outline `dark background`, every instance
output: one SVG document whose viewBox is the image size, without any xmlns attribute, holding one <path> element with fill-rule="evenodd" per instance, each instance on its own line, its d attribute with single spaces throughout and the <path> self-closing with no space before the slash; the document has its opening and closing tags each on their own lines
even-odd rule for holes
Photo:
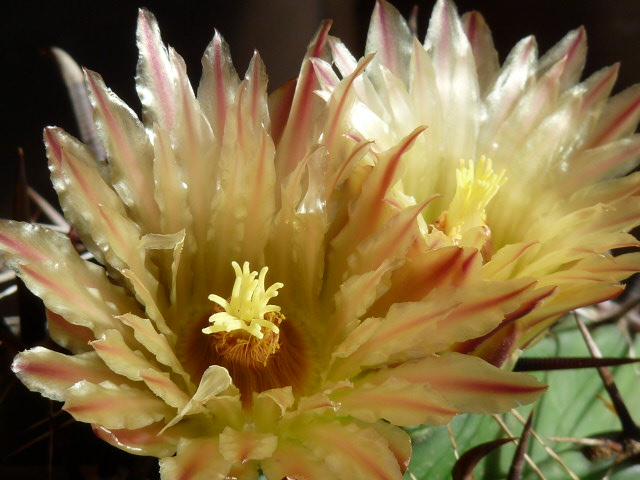
<svg viewBox="0 0 640 480">
<path fill-rule="evenodd" d="M 139 110 L 133 79 L 136 65 L 135 28 L 138 6 L 148 7 L 158 19 L 164 39 L 184 57 L 193 83 L 197 85 L 200 74 L 200 57 L 217 27 L 229 43 L 236 68 L 242 76 L 254 49 L 258 49 L 266 63 L 272 89 L 296 75 L 307 44 L 322 18 L 334 18 L 333 34 L 342 38 L 357 56 L 362 54 L 373 0 L 214 0 L 198 1 L 176 0 L 106 1 L 16 1 L 0 2 L 0 216 L 10 218 L 18 146 L 24 149 L 30 185 L 53 201 L 42 141 L 42 128 L 48 125 L 58 125 L 75 134 L 76 128 L 67 96 L 53 61 L 46 53 L 48 47 L 57 46 L 66 50 L 81 64 L 102 74 L 108 86 L 135 110 Z M 58 415 L 59 406 L 25 390 L 3 364 L 0 373 L 0 478 L 47 478 L 48 462 L 53 465 L 54 478 L 147 478 L 154 470 L 150 463 L 122 453 L 94 439 L 86 425 L 69 422 L 67 414 Z M 621 60 L 622 66 L 616 92 L 640 80 L 640 0 L 460 0 L 457 4 L 461 12 L 476 9 L 483 13 L 492 29 L 501 61 L 522 36 L 533 34 L 538 38 L 539 52 L 543 53 L 571 29 L 584 25 L 587 30 L 589 46 L 586 74 Z M 433 0 L 420 1 L 420 35 L 424 35 Z M 415 1 L 395 0 L 394 4 L 407 15 Z M 0 300 L 0 316 L 6 311 L 6 302 Z M 4 345 L 0 344 L 1 357 L 9 358 Z M 29 429 L 38 419 L 45 422 Z M 50 432 L 54 432 L 55 442 L 50 442 Z"/>
<path fill-rule="evenodd" d="M 333 34 L 341 37 L 354 52 L 361 54 L 374 0 L 223 0 L 55 1 L 3 1 L 0 6 L 0 60 L 2 85 L 0 96 L 0 217 L 11 216 L 11 198 L 17 147 L 24 148 L 30 181 L 37 190 L 52 198 L 41 137 L 44 125 L 58 125 L 74 133 L 76 129 L 65 90 L 51 58 L 44 53 L 49 46 L 57 46 L 66 50 L 81 64 L 102 74 L 107 84 L 135 110 L 140 110 L 133 80 L 137 55 L 135 47 L 135 25 L 138 6 L 145 6 L 156 14 L 165 40 L 184 56 L 192 81 L 196 86 L 200 75 L 200 57 L 217 27 L 229 43 L 236 68 L 242 75 L 254 48 L 259 50 L 267 66 L 271 89 L 296 75 L 307 44 L 322 18 L 334 18 Z M 623 62 L 617 90 L 640 80 L 640 1 L 636 0 L 460 0 L 457 4 L 461 12 L 473 9 L 482 11 L 492 29 L 501 60 L 505 58 L 511 47 L 523 36 L 533 33 L 538 39 L 540 52 L 544 52 L 569 30 L 583 24 L 587 28 L 589 47 L 587 70 L 591 72 L 618 61 Z M 434 0 L 418 0 L 423 35 Z M 411 9 L 415 0 L 394 0 L 394 4 L 406 15 Z"/>
</svg>

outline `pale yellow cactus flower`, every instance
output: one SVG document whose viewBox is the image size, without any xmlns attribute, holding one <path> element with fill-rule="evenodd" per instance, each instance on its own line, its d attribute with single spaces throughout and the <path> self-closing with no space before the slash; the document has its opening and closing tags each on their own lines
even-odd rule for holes
<svg viewBox="0 0 640 480">
<path fill-rule="evenodd" d="M 582 27 L 571 32 L 539 59 L 534 37 L 522 38 L 500 66 L 490 30 L 479 12 L 469 12 L 460 18 L 452 1 L 436 1 L 424 42 L 419 41 L 396 9 L 384 0 L 377 2 L 368 35 L 366 51 L 370 65 L 354 80 L 359 64 L 338 39 L 330 38 L 333 65 L 320 59 L 313 61 L 326 98 L 347 84 L 357 98 L 347 118 L 354 141 L 372 140 L 372 152 L 390 150 L 418 127 L 426 128 L 400 162 L 396 197 L 402 206 L 418 205 L 438 194 L 421 212 L 422 233 L 430 249 L 454 245 L 478 250 L 483 257 L 482 278 L 489 280 L 538 278 L 538 300 L 509 315 L 492 334 L 455 346 L 458 351 L 474 353 L 499 366 L 536 339 L 568 311 L 615 297 L 624 289 L 619 282 L 640 269 L 640 253 L 615 256 L 610 251 L 639 244 L 628 231 L 640 223 L 640 173 L 626 174 L 636 168 L 640 155 L 640 136 L 634 133 L 640 117 L 640 84 L 609 98 L 619 66 L 606 67 L 580 82 L 586 54 L 586 34 Z"/>
<path fill-rule="evenodd" d="M 338 86 L 324 101 L 314 93 L 320 88 L 310 58 L 328 58 L 327 23 L 312 42 L 297 82 L 283 86 L 268 99 L 265 69 L 256 53 L 243 80 L 235 73 L 225 41 L 217 33 L 203 57 L 203 76 L 194 94 L 181 57 L 162 43 L 154 16 L 142 9 L 136 34 L 140 53 L 136 86 L 143 106 L 142 121 L 92 71 L 84 71 L 96 125 L 107 159 L 98 162 L 89 148 L 59 128 L 47 128 L 45 138 L 53 183 L 65 214 L 96 261 L 83 261 L 67 236 L 39 226 L 11 221 L 0 223 L 0 247 L 3 259 L 47 305 L 50 336 L 70 354 L 37 347 L 18 354 L 12 368 L 27 387 L 57 401 L 79 421 L 90 423 L 99 437 L 130 453 L 157 456 L 163 479 L 256 478 L 260 471 L 269 479 L 401 479 L 411 455 L 410 437 L 398 426 L 447 423 L 457 413 L 501 412 L 536 399 L 546 388 L 531 376 L 501 370 L 476 357 L 448 351 L 452 345 L 485 335 L 538 295 L 535 278 L 483 280 L 482 260 L 475 250 L 454 244 L 432 246 L 416 220 L 431 199 L 422 197 L 417 205 L 403 205 L 394 189 L 421 129 L 409 132 L 387 149 L 352 137 L 345 123 L 354 99 L 351 89 Z M 364 61 L 349 79 L 359 78 Z"/>
</svg>

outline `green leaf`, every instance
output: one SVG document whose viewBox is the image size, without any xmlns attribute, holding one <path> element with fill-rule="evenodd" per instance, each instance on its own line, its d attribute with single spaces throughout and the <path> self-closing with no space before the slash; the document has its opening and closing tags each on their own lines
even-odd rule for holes
<svg viewBox="0 0 640 480">
<path fill-rule="evenodd" d="M 533 429 L 549 449 L 553 450 L 574 474 L 582 480 L 601 479 L 611 464 L 614 458 L 593 462 L 587 459 L 581 451 L 583 446 L 575 443 L 554 441 L 548 437 L 585 438 L 612 431 L 621 431 L 621 426 L 616 415 L 608 406 L 609 399 L 596 369 L 583 369 L 536 373 L 539 379 L 549 384 L 549 390 L 535 406 L 536 412 Z M 446 427 L 417 427 L 409 430 L 414 443 L 414 455 L 405 479 L 446 479 L 450 477 L 455 458 L 451 440 Z M 572 316 L 569 316 L 536 345 L 526 352 L 525 356 L 540 357 L 563 356 L 590 356 Z M 453 420 L 450 425 L 460 454 L 481 443 L 508 436 L 491 416 L 461 415 Z M 612 368 L 616 383 L 634 419 L 640 423 L 640 366 L 633 364 Z M 493 480 L 506 477 L 516 447 L 510 443 L 501 447 L 478 464 L 474 472 L 478 480 Z M 630 346 L 626 336 L 618 325 L 612 324 L 595 329 L 593 336 L 604 356 L 630 357 Z M 547 479 L 572 478 L 536 439 L 532 437 L 527 453 Z M 640 478 L 640 466 L 628 464 L 615 471 L 609 480 L 626 480 Z M 510 412 L 501 416 L 514 436 L 520 436 L 523 424 Z M 540 479 L 539 475 L 527 464 L 522 480 Z M 640 349 L 640 340 L 635 338 L 631 352 L 635 357 Z M 531 407 L 517 409 L 524 420 Z"/>
</svg>

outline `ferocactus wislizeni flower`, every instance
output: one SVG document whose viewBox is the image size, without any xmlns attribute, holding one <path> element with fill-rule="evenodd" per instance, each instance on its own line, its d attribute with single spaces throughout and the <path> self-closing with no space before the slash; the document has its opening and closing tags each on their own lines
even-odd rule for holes
<svg viewBox="0 0 640 480">
<path fill-rule="evenodd" d="M 163 45 L 153 15 L 141 10 L 138 26 L 139 59 L 137 85 L 143 108 L 143 122 L 91 71 L 84 72 L 98 130 L 107 158 L 98 162 L 89 148 L 59 128 L 47 128 L 45 138 L 53 183 L 65 214 L 99 265 L 80 259 L 68 237 L 39 226 L 10 221 L 0 224 L 0 246 L 4 260 L 48 307 L 50 334 L 70 355 L 37 346 L 18 355 L 12 367 L 26 386 L 58 401 L 79 421 L 91 423 L 98 436 L 129 453 L 159 456 L 164 479 L 254 478 L 260 470 L 270 479 L 400 479 L 411 454 L 410 437 L 396 426 L 445 423 L 459 412 L 499 412 L 536 399 L 545 387 L 529 375 L 502 371 L 473 356 L 446 352 L 452 345 L 486 334 L 532 297 L 535 279 L 482 281 L 482 258 L 475 249 L 428 244 L 415 219 L 431 200 L 406 207 L 394 189 L 400 164 L 422 131 L 417 128 L 389 150 L 371 151 L 371 144 L 345 135 L 344 121 L 354 100 L 350 88 L 336 87 L 326 104 L 313 93 L 318 87 L 310 61 L 304 63 L 298 81 L 275 92 L 267 105 L 265 70 L 257 54 L 242 81 L 234 72 L 226 44 L 217 33 L 204 55 L 202 79 L 196 96 L 192 90 L 181 57 Z M 307 56 L 324 58 L 328 25 L 322 26 Z M 357 78 L 366 64 L 362 63 L 344 85 Z"/>
<path fill-rule="evenodd" d="M 357 69 L 357 62 L 338 39 L 330 39 L 335 66 L 346 79 L 341 82 L 327 62 L 314 60 L 325 96 L 347 82 L 358 99 L 348 118 L 354 140 L 372 140 L 372 151 L 386 151 L 420 125 L 427 128 L 401 160 L 397 197 L 406 205 L 418 204 L 438 194 L 421 212 L 422 233 L 430 249 L 455 245 L 479 250 L 483 256 L 482 278 L 496 280 L 536 278 L 538 297 L 510 316 L 490 335 L 457 345 L 456 350 L 476 354 L 500 366 L 515 352 L 531 343 L 569 310 L 611 299 L 623 290 L 619 282 L 640 269 L 640 253 L 613 256 L 609 250 L 639 245 L 628 231 L 640 223 L 640 172 L 624 176 L 637 165 L 640 154 L 640 137 L 634 134 L 640 115 L 640 89 L 638 84 L 609 99 L 619 66 L 605 68 L 579 83 L 586 56 L 586 35 L 583 28 L 571 32 L 539 60 L 534 37 L 526 37 L 517 44 L 500 67 L 489 29 L 477 11 L 459 17 L 453 4 L 445 0 L 436 2 L 424 43 L 419 42 L 397 10 L 384 0 L 376 4 L 368 35 L 366 53 L 373 56 L 369 65 L 355 81 L 350 78 Z"/>
</svg>

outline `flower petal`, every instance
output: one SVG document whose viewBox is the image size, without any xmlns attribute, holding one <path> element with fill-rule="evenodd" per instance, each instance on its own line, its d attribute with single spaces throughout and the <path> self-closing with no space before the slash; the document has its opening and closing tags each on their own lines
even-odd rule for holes
<svg viewBox="0 0 640 480">
<path fill-rule="evenodd" d="M 497 74 L 499 67 L 498 53 L 495 49 L 491 32 L 483 16 L 479 12 L 474 11 L 463 14 L 462 18 L 463 28 L 471 46 L 475 62 L 481 94 L 485 94 L 487 90 L 493 82 Z"/>
<path fill-rule="evenodd" d="M 220 143 L 224 135 L 227 111 L 234 100 L 237 88 L 240 81 L 233 65 L 228 45 L 216 29 L 213 39 L 205 51 L 202 61 L 203 71 L 198 90 L 198 100 L 213 129 L 214 136 Z"/>
<path fill-rule="evenodd" d="M 158 434 L 162 424 L 152 424 L 138 429 L 109 429 L 100 425 L 93 425 L 94 434 L 99 438 L 116 447 L 127 452 L 137 455 L 153 456 L 161 458 L 170 456 L 174 454 L 176 450 L 178 441 L 175 437 L 169 434 Z"/>
<path fill-rule="evenodd" d="M 225 460 L 233 464 L 242 464 L 250 460 L 259 460 L 269 458 L 277 447 L 278 441 L 277 437 L 273 434 L 259 433 L 251 431 L 245 431 L 241 432 L 228 427 L 226 427 L 219 436 L 220 446 L 220 451 Z"/>
<path fill-rule="evenodd" d="M 633 85 L 610 99 L 600 117 L 596 126 L 592 132 L 586 146 L 588 148 L 592 148 L 609 143 L 631 134 L 635 131 L 640 119 L 640 85 Z"/>
<path fill-rule="evenodd" d="M 153 179 L 146 173 L 151 170 L 153 155 L 153 151 L 143 125 L 132 110 L 110 90 L 105 85 L 101 76 L 85 69 L 85 77 L 94 109 L 94 117 L 99 135 L 105 148 L 112 185 L 122 200 L 126 204 L 133 219 L 147 231 L 157 231 L 160 211 L 153 195 L 154 188 Z"/>
<path fill-rule="evenodd" d="M 156 360 L 165 365 L 171 367 L 173 371 L 184 377 L 188 376 L 164 334 L 158 333 L 149 319 L 144 318 L 131 314 L 126 314 L 118 318 L 125 324 L 132 328 L 134 336 L 155 358 Z"/>
<path fill-rule="evenodd" d="M 147 9 L 140 9 L 138 18 L 137 31 L 137 42 L 139 53 L 136 88 L 142 104 L 145 124 L 150 125 L 156 123 L 168 131 L 172 129 L 177 109 L 174 82 L 175 76 L 170 64 L 166 47 L 163 45 L 158 25 L 154 16 Z"/>
<path fill-rule="evenodd" d="M 269 479 L 279 479 L 290 478 L 310 480 L 323 480 L 331 478 L 333 475 L 326 465 L 323 458 L 313 455 L 312 451 L 296 443 L 284 441 L 279 439 L 277 448 L 269 458 L 265 459 L 260 463 L 265 475 Z"/>
<path fill-rule="evenodd" d="M 563 92 L 569 85 L 573 85 L 578 82 L 586 61 L 586 53 L 587 47 L 585 27 L 581 27 L 570 32 L 546 53 L 539 61 L 539 71 L 543 72 L 559 62 L 563 62 L 564 70 L 560 82 L 560 88 Z"/>
<path fill-rule="evenodd" d="M 404 379 L 391 377 L 380 383 L 369 383 L 370 377 L 366 377 L 357 382 L 352 390 L 342 390 L 333 395 L 333 399 L 340 405 L 339 411 L 352 416 L 366 422 L 373 423 L 381 419 L 388 420 L 392 425 L 407 426 L 422 424 L 441 425 L 449 422 L 453 416 L 459 413 L 440 393 L 423 384 L 413 384 Z"/>
<path fill-rule="evenodd" d="M 110 429 L 138 429 L 167 418 L 171 413 L 171 408 L 166 405 L 164 401 L 149 392 L 140 390 L 123 385 L 119 386 L 107 381 L 97 384 L 83 380 L 75 384 L 68 390 L 63 408 L 79 421 L 98 424 Z"/>
<path fill-rule="evenodd" d="M 369 29 L 365 51 L 366 56 L 375 52 L 376 56 L 370 68 L 375 72 L 378 64 L 383 65 L 397 76 L 402 76 L 408 69 L 412 45 L 412 37 L 407 23 L 395 7 L 385 0 L 378 0 L 374 8 Z M 376 77 L 374 73 L 373 77 L 375 82 Z"/>
<path fill-rule="evenodd" d="M 173 457 L 164 458 L 160 460 L 160 467 L 161 477 L 165 480 L 223 480 L 226 478 L 231 466 L 222 456 L 219 450 L 218 438 L 206 437 L 207 438 L 187 439 L 183 439 L 179 442 L 177 455 Z"/>
<path fill-rule="evenodd" d="M 128 216 L 121 201 L 103 179 L 94 160 L 86 147 L 60 129 L 50 128 L 44 131 L 53 183 L 67 217 L 78 230 L 83 241 L 101 263 L 107 263 L 119 271 L 128 268 L 140 278 L 146 289 L 156 292 L 158 283 L 145 263 L 144 250 L 137 248 L 140 237 L 140 228 Z"/>
<path fill-rule="evenodd" d="M 482 263 L 480 252 L 472 248 L 462 248 L 455 246 L 449 246 L 428 251 L 421 254 L 408 256 L 403 265 L 393 271 L 388 291 L 376 301 L 370 311 L 371 315 L 384 316 L 393 303 L 397 303 L 399 299 L 406 302 L 422 300 L 436 288 L 451 287 L 463 287 L 479 280 Z"/>
<path fill-rule="evenodd" d="M 426 357 L 420 360 L 403 364 L 394 369 L 380 371 L 379 379 L 395 376 L 413 383 L 426 383 L 438 392 L 459 411 L 467 413 L 495 413 L 507 411 L 512 408 L 535 401 L 547 387 L 530 375 L 501 370 L 476 357 L 455 353 L 446 353 L 439 356 Z"/>
<path fill-rule="evenodd" d="M 169 405 L 177 409 L 182 409 L 189 402 L 189 398 L 186 393 L 171 380 L 169 373 L 159 371 L 153 368 L 148 368 L 140 371 L 139 375 L 149 389 L 162 399 Z"/>
<path fill-rule="evenodd" d="M 53 400 L 64 401 L 67 395 L 67 390 L 77 382 L 84 380 L 94 383 L 99 383 L 103 381 L 109 381 L 115 384 L 129 383 L 125 378 L 118 375 L 108 368 L 94 352 L 89 352 L 72 356 L 52 351 L 42 347 L 35 347 L 29 350 L 20 353 L 15 357 L 11 366 L 12 370 L 29 389 L 34 390 Z"/>
<path fill-rule="evenodd" d="M 441 148 L 448 159 L 474 158 L 476 154 L 475 144 L 478 132 L 479 88 L 474 59 L 470 44 L 463 30 L 461 21 L 452 2 L 442 0 L 438 0 L 434 6 L 425 41 L 425 47 L 432 57 L 443 111 L 445 112 L 443 130 L 446 140 Z"/>
<path fill-rule="evenodd" d="M 163 431 L 178 423 L 184 416 L 191 415 L 202 412 L 206 403 L 217 395 L 231 386 L 231 377 L 226 369 L 217 365 L 212 365 L 207 368 L 203 374 L 197 389 L 193 396 L 171 421 L 164 427 Z"/>
<path fill-rule="evenodd" d="M 465 289 L 456 289 L 446 288 L 434 291 L 425 302 L 417 302 L 399 303 L 392 305 L 385 318 L 370 318 L 361 323 L 345 340 L 344 344 L 336 350 L 346 357 L 335 362 L 331 378 L 340 379 L 349 372 L 354 375 L 361 366 L 372 366 L 394 361 L 405 360 L 414 356 L 434 353 L 444 350 L 454 343 L 484 335 L 500 324 L 507 314 L 516 309 L 522 302 L 526 301 L 526 294 L 535 282 L 525 279 L 509 282 L 488 282 Z M 352 348 L 346 349 L 348 344 L 353 344 Z"/>
<path fill-rule="evenodd" d="M 140 352 L 134 352 L 117 330 L 112 329 L 104 332 L 99 339 L 91 342 L 92 347 L 109 368 L 115 372 L 128 378 L 135 381 L 142 381 L 140 374 L 141 371 L 153 367 L 152 363 Z"/>
<path fill-rule="evenodd" d="M 64 318 L 67 322 L 89 328 L 97 335 L 110 328 L 122 330 L 122 326 L 113 317 L 126 311 L 139 311 L 139 307 L 121 289 L 110 282 L 103 269 L 96 265 L 81 259 L 66 236 L 38 226 L 11 221 L 1 220 L 0 225 L 0 247 L 2 260 L 16 270 L 30 290 L 42 298 L 48 308 Z"/>
<path fill-rule="evenodd" d="M 373 429 L 360 427 L 355 424 L 344 424 L 333 423 L 315 423 L 309 426 L 304 436 L 305 444 L 317 455 L 321 457 L 332 471 L 335 478 L 342 480 L 398 480 L 402 478 L 401 468 L 393 454 L 390 450 L 385 438 L 381 436 Z"/>
<path fill-rule="evenodd" d="M 322 58 L 325 54 L 327 37 L 331 22 L 324 21 L 308 48 L 297 83 L 287 123 L 280 139 L 276 156 L 276 169 L 279 178 L 285 178 L 304 157 L 306 152 L 310 151 L 309 139 L 315 139 L 316 135 L 312 133 L 318 124 L 317 120 L 321 110 L 322 102 L 314 92 L 318 87 L 318 82 L 315 76 L 312 64 L 308 59 L 315 57 Z"/>
<path fill-rule="evenodd" d="M 54 342 L 63 347 L 69 350 L 73 353 L 84 353 L 92 350 L 88 342 L 96 339 L 92 331 L 86 327 L 72 324 L 60 315 L 55 313 L 48 309 L 45 312 L 47 319 L 47 324 L 49 335 Z"/>
</svg>

